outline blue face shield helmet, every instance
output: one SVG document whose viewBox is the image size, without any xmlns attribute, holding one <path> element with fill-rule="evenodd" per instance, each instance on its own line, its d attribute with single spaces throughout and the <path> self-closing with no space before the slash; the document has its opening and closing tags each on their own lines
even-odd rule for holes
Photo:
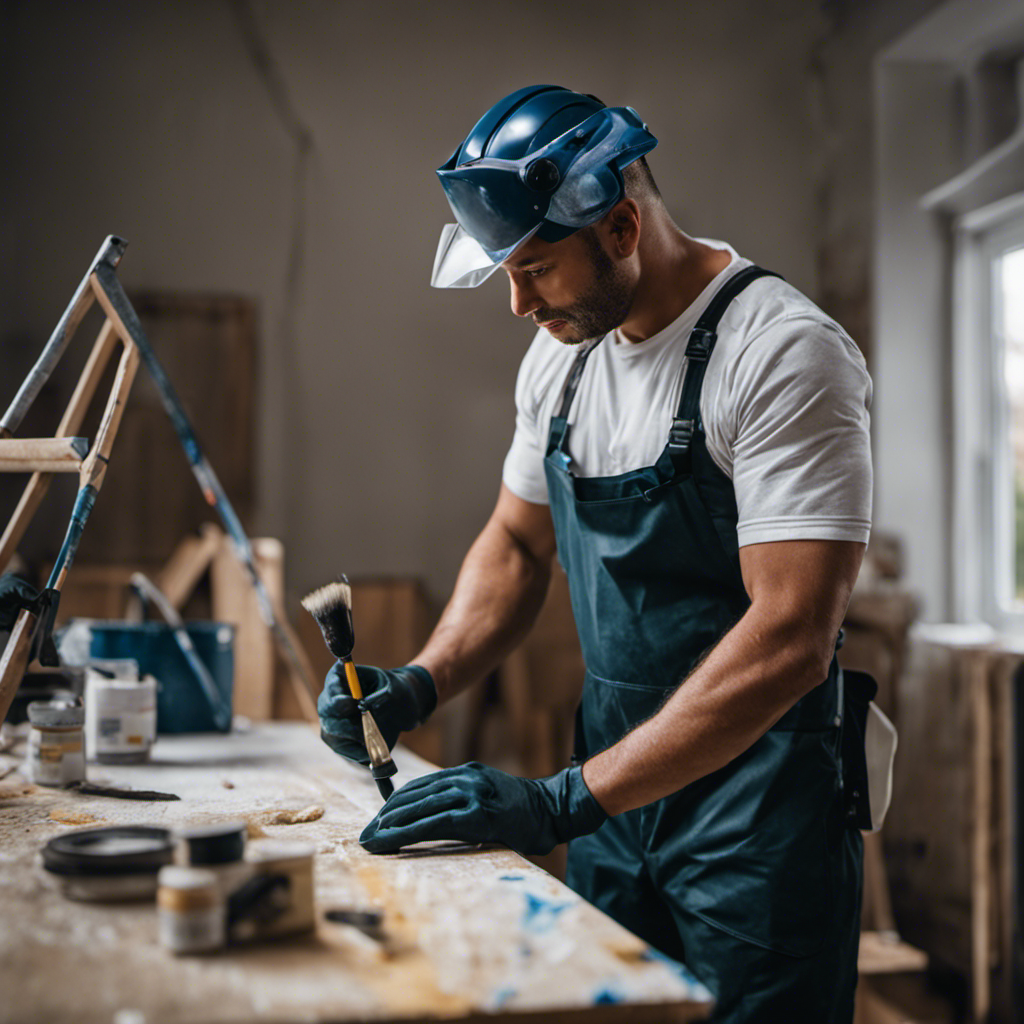
<svg viewBox="0 0 1024 1024">
<path fill-rule="evenodd" d="M 489 111 L 454 155 L 437 172 L 457 222 L 444 227 L 435 258 L 431 282 L 434 287 L 474 287 L 490 276 L 509 255 L 534 235 L 552 243 L 600 219 L 623 197 L 622 169 L 654 148 L 658 141 L 630 107 L 607 108 L 595 99 L 555 87 L 540 86 L 515 92 Z M 488 134 L 482 145 L 478 136 Z"/>
</svg>

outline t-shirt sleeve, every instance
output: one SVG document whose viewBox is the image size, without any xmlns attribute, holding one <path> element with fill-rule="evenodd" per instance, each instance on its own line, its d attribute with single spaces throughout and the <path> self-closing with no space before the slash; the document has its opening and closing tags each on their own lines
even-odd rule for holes
<svg viewBox="0 0 1024 1024">
<path fill-rule="evenodd" d="M 502 481 L 520 499 L 538 504 L 548 504 L 548 493 L 544 467 L 544 459 L 547 436 L 547 424 L 542 413 L 545 391 L 543 381 L 551 359 L 545 358 L 543 339 L 538 336 L 522 361 L 518 374 L 515 392 L 516 415 L 514 436 L 503 466 Z"/>
<path fill-rule="evenodd" d="M 738 541 L 740 546 L 772 541 L 809 539 L 868 542 L 873 490 L 868 413 L 872 388 L 863 357 L 851 339 L 830 322 L 795 316 L 749 342 L 722 384 L 723 416 L 713 456 L 732 477 L 738 508 Z"/>
</svg>

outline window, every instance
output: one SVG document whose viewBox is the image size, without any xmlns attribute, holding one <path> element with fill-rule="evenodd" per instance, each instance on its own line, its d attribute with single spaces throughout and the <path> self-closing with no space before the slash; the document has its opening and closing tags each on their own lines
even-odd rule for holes
<svg viewBox="0 0 1024 1024">
<path fill-rule="evenodd" d="M 990 237 L 992 298 L 991 335 L 996 404 L 993 419 L 995 459 L 995 525 L 997 559 L 995 580 L 999 605 L 1004 612 L 1020 612 L 1024 606 L 1024 221 L 1016 220 L 1007 230 Z"/>
<path fill-rule="evenodd" d="M 962 217 L 957 236 L 956 336 L 953 362 L 957 541 L 953 554 L 959 613 L 965 619 L 981 619 L 998 628 L 1024 632 L 1024 195 Z"/>
</svg>

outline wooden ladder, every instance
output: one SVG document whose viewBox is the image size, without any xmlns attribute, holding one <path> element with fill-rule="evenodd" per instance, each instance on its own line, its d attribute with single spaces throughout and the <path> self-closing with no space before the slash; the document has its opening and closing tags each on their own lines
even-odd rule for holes
<svg viewBox="0 0 1024 1024">
<path fill-rule="evenodd" d="M 251 544 L 215 472 L 202 451 L 183 408 L 115 273 L 128 242 L 109 235 L 97 254 L 36 363 L 0 423 L 0 470 L 33 473 L 0 543 L 0 568 L 6 566 L 47 490 L 54 472 L 79 472 L 81 483 L 68 531 L 44 595 L 51 614 L 99 490 L 130 388 L 140 359 L 145 363 L 207 503 L 218 512 L 230 539 L 233 552 L 244 569 L 261 614 L 288 669 L 288 677 L 304 716 L 316 723 L 316 685 L 309 660 L 286 616 L 276 607 L 256 567 Z M 13 439 L 13 435 L 67 347 L 74 332 L 93 302 L 98 302 L 107 316 L 55 437 L 40 439 Z M 0 722 L 5 717 L 29 660 L 38 617 L 33 611 L 22 610 L 0 660 Z M 119 341 L 124 349 L 97 438 L 90 448 L 88 440 L 76 436 L 103 372 Z"/>
<path fill-rule="evenodd" d="M 56 601 L 72 563 L 85 526 L 102 484 L 127 399 L 139 364 L 139 350 L 120 318 L 106 305 L 106 296 L 96 274 L 103 268 L 114 272 L 127 243 L 111 235 L 104 241 L 44 349 L 0 422 L 0 471 L 32 473 L 14 513 L 0 539 L 0 569 L 8 564 L 57 472 L 79 473 L 79 488 L 65 539 L 49 580 L 46 595 L 50 604 Z M 108 312 L 54 437 L 26 439 L 12 437 L 64 352 L 83 317 L 97 299 Z M 39 615 L 27 609 L 20 611 L 0 660 L 0 721 L 4 720 L 28 663 Z M 106 368 L 120 343 L 122 353 L 94 443 L 77 435 Z"/>
</svg>

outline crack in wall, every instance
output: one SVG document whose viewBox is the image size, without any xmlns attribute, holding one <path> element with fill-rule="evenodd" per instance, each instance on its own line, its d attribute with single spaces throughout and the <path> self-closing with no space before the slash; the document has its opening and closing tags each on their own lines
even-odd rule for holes
<svg viewBox="0 0 1024 1024">
<path fill-rule="evenodd" d="M 257 19 L 250 0 L 228 0 L 245 49 L 266 92 L 278 120 L 295 147 L 291 184 L 292 219 L 289 231 L 281 309 L 275 339 L 280 351 L 286 383 L 286 392 L 294 397 L 290 417 L 296 426 L 300 445 L 305 439 L 304 404 L 299 398 L 301 390 L 297 356 L 298 310 L 306 260 L 306 214 L 308 171 L 315 147 L 313 132 L 298 112 L 279 64 Z M 304 494 L 302 459 L 286 461 L 286 494 Z M 291 523 L 290 506 L 286 501 L 283 511 L 282 535 L 289 536 Z"/>
</svg>

